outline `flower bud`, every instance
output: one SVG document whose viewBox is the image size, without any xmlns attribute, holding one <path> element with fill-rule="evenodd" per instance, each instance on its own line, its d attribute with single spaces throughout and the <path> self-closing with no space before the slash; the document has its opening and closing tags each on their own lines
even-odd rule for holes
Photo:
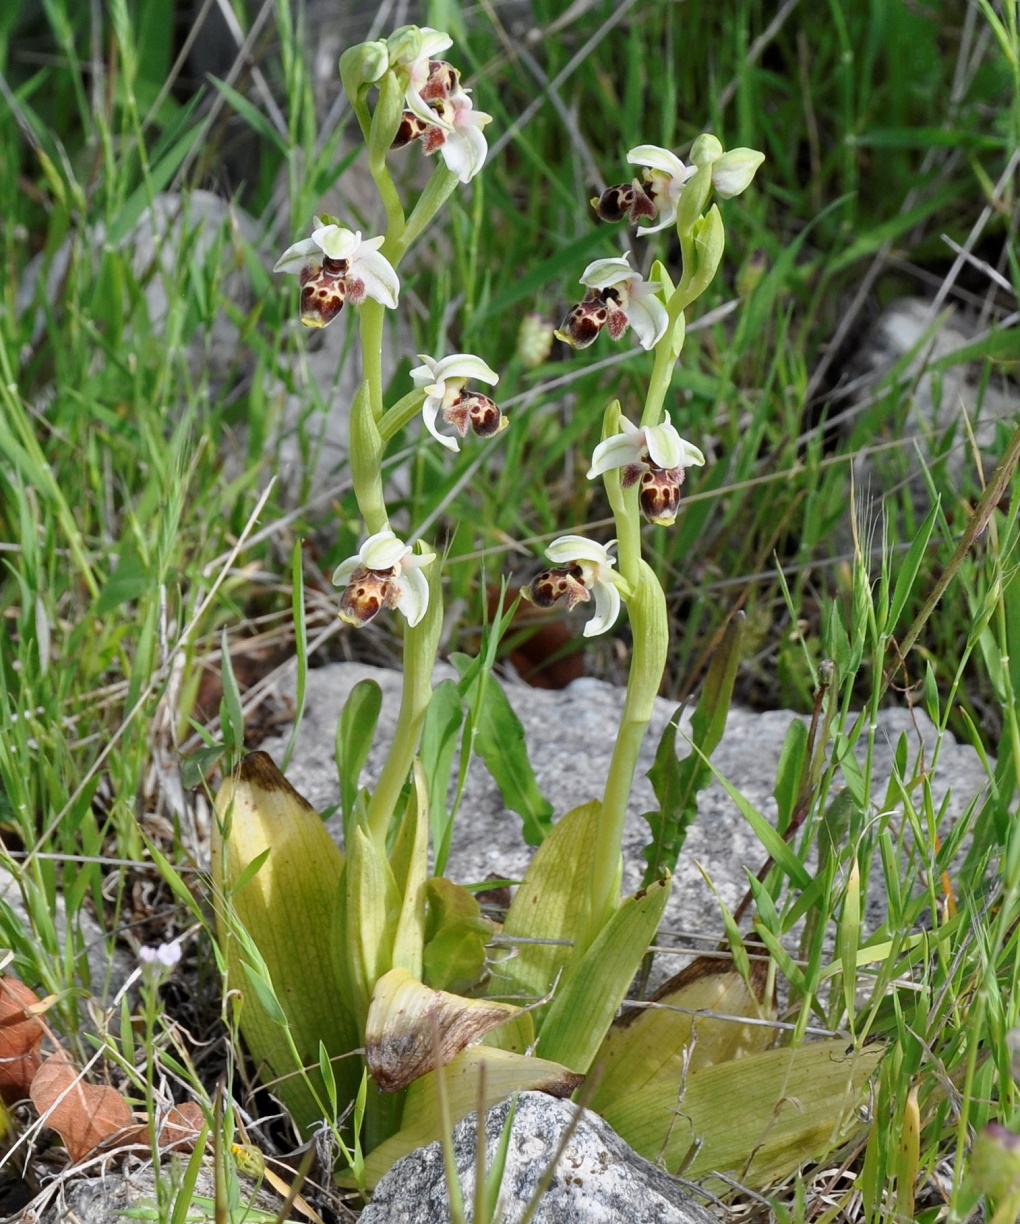
<svg viewBox="0 0 1020 1224">
<path fill-rule="evenodd" d="M 382 41 L 374 41 L 361 44 L 347 49 L 341 56 L 339 63 L 340 78 L 346 94 L 353 103 L 361 91 L 380 80 L 389 67 L 389 54 L 386 43 Z"/>
<path fill-rule="evenodd" d="M 717 137 L 709 133 L 705 133 L 697 138 L 693 143 L 690 154 L 690 162 L 699 167 L 712 164 L 723 156 L 723 148 Z"/>
<path fill-rule="evenodd" d="M 412 62 L 420 55 L 422 43 L 422 32 L 417 26 L 407 25 L 397 29 L 388 37 L 385 44 L 387 49 L 390 63 L 397 63 L 404 64 Z"/>
<path fill-rule="evenodd" d="M 757 170 L 765 159 L 765 154 L 748 148 L 737 148 L 726 153 L 712 164 L 712 182 L 717 195 L 725 199 L 741 194 L 750 184 Z"/>
</svg>

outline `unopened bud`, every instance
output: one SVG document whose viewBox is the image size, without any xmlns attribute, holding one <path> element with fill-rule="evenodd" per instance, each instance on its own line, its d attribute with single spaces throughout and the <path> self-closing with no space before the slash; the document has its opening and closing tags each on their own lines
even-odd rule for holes
<svg viewBox="0 0 1020 1224">
<path fill-rule="evenodd" d="M 765 158 L 763 153 L 747 148 L 738 148 L 728 152 L 712 164 L 712 182 L 717 195 L 725 199 L 741 194 L 750 184 Z"/>
<path fill-rule="evenodd" d="M 389 54 L 386 43 L 381 41 L 363 43 L 347 49 L 340 58 L 339 67 L 341 79 L 345 92 L 352 102 L 361 91 L 380 80 L 389 67 Z"/>
<path fill-rule="evenodd" d="M 690 154 L 690 162 L 699 167 L 712 164 L 723 156 L 723 149 L 721 143 L 716 136 L 707 133 L 698 137 L 693 143 Z"/>
</svg>

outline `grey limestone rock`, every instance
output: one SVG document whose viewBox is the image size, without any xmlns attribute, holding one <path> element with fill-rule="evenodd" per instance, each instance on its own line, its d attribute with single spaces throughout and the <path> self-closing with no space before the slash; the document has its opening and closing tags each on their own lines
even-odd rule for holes
<svg viewBox="0 0 1020 1224">
<path fill-rule="evenodd" d="M 996 435 L 1003 424 L 1016 425 L 1020 404 L 1016 383 L 1000 370 L 987 377 L 980 363 L 951 364 L 941 369 L 932 368 L 978 338 L 977 320 L 965 311 L 938 310 L 925 298 L 907 298 L 894 302 L 872 323 L 851 366 L 851 384 L 857 400 L 880 391 L 891 373 L 907 359 L 896 380 L 903 393 L 904 413 L 889 423 L 906 445 L 891 452 L 859 455 L 854 466 L 858 487 L 868 487 L 877 499 L 905 476 L 916 484 L 918 501 L 927 508 L 928 492 L 921 476 L 918 454 L 926 464 L 945 463 L 954 484 L 959 485 L 975 462 L 966 423 L 973 429 L 973 439 L 989 472 L 997 460 Z M 953 431 L 952 445 L 947 448 L 949 431 Z"/>
<path fill-rule="evenodd" d="M 536 690 L 519 683 L 508 683 L 505 690 L 524 728 L 528 750 L 540 788 L 558 816 L 599 795 L 606 776 L 624 696 L 622 689 L 587 677 L 560 691 Z M 764 861 L 763 849 L 733 799 L 717 780 L 700 794 L 698 817 L 690 831 L 675 876 L 664 928 L 682 933 L 686 947 L 712 946 L 723 934 L 718 899 L 734 909 L 747 889 L 747 871 L 756 872 Z M 306 710 L 288 772 L 289 781 L 320 811 L 339 803 L 333 745 L 337 718 L 355 682 L 370 677 L 382 687 L 384 708 L 361 781 L 371 787 L 385 758 L 399 702 L 400 674 L 362 665 L 339 663 L 309 672 Z M 519 880 L 534 853 L 523 841 L 520 818 L 508 809 L 482 762 L 472 761 L 446 874 L 460 882 L 482 881 L 490 874 Z M 785 735 L 797 715 L 785 711 L 755 712 L 737 707 L 730 710 L 724 737 L 711 760 L 723 778 L 774 824 L 777 808 L 772 793 Z M 638 765 L 624 835 L 624 891 L 633 892 L 640 884 L 649 829 L 640 816 L 657 805 L 647 776 L 662 731 L 676 710 L 674 704 L 659 698 Z M 898 741 L 905 734 L 911 764 L 922 750 L 930 763 L 936 731 L 922 710 L 891 709 L 880 712 L 875 730 L 872 795 L 879 804 L 884 798 Z M 936 811 L 947 792 L 952 792 L 944 819 L 955 820 L 987 785 L 987 775 L 975 751 L 944 736 L 932 785 Z M 286 739 L 266 740 L 262 747 L 280 761 Z M 660 972 L 668 976 L 683 966 L 676 958 L 661 957 Z M 676 741 L 681 755 L 686 753 L 684 734 L 690 722 L 686 714 Z M 872 928 L 881 920 L 880 898 L 868 916 Z M 334 817 L 329 827 L 340 838 L 340 820 Z M 454 674 L 444 664 L 436 678 Z"/>
<path fill-rule="evenodd" d="M 110 1168 L 98 1175 L 73 1177 L 64 1182 L 54 1183 L 16 1216 L 7 1218 L 26 1224 L 119 1224 L 126 1219 L 160 1219 L 156 1212 L 157 1195 L 155 1172 L 150 1162 L 142 1162 L 130 1168 Z M 241 1185 L 242 1201 L 261 1212 L 275 1214 L 281 1204 L 278 1196 L 247 1183 Z M 215 1197 L 215 1179 L 211 1162 L 200 1168 L 194 1192 L 195 1198 L 211 1200 Z M 166 1187 L 167 1182 L 179 1185 L 184 1163 L 179 1161 L 176 1166 L 161 1168 L 160 1175 Z M 194 1213 L 188 1213 L 189 1220 L 195 1218 Z"/>
<path fill-rule="evenodd" d="M 536 1093 L 521 1093 L 517 1103 L 502 1184 L 503 1224 L 519 1224 L 547 1169 L 552 1165 L 565 1131 L 579 1115 L 532 1219 L 537 1224 L 712 1224 L 716 1217 L 693 1201 L 678 1181 L 633 1152 L 600 1117 L 567 1101 Z M 451 1219 L 441 1144 L 436 1142 L 401 1159 L 379 1183 L 372 1202 L 360 1216 L 362 1224 L 440 1224 Z M 475 1180 L 476 1115 L 469 1115 L 454 1128 L 453 1139 L 456 1163 L 467 1220 L 473 1220 L 472 1202 Z M 490 1110 L 485 1120 L 486 1168 L 490 1168 L 511 1106 L 506 1101 Z"/>
</svg>

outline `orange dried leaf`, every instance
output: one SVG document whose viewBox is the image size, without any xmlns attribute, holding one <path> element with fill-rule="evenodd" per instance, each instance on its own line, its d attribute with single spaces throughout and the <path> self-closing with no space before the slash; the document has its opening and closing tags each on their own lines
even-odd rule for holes
<svg viewBox="0 0 1020 1224">
<path fill-rule="evenodd" d="M 49 1127 L 59 1134 L 73 1163 L 78 1163 L 100 1145 L 116 1146 L 137 1141 L 138 1130 L 128 1104 L 124 1097 L 112 1087 L 92 1085 L 83 1081 L 62 1050 L 43 1060 L 32 1082 L 30 1094 L 32 1102 Z"/>
<path fill-rule="evenodd" d="M 28 1097 L 31 1084 L 41 1062 L 38 1050 L 46 1031 L 44 1024 L 30 1009 L 40 1003 L 37 995 L 15 978 L 5 977 L 0 980 L 0 1100 L 9 1105 Z"/>
<path fill-rule="evenodd" d="M 158 1130 L 158 1144 L 161 1150 L 171 1147 L 178 1151 L 189 1152 L 193 1150 L 196 1141 L 205 1123 L 205 1116 L 200 1106 L 193 1101 L 171 1107 Z"/>
</svg>

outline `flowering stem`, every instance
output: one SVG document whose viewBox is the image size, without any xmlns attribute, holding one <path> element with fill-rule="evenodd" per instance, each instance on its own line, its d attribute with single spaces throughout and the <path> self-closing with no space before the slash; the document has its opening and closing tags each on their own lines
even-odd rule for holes
<svg viewBox="0 0 1020 1224">
<path fill-rule="evenodd" d="M 369 536 L 389 526 L 382 480 L 382 462 L 384 447 L 373 410 L 371 385 L 367 376 L 361 384 L 351 407 L 350 424 L 350 467 L 356 499 Z"/>
<path fill-rule="evenodd" d="M 366 296 L 360 308 L 360 339 L 362 358 L 363 376 L 368 385 L 371 410 L 374 421 L 378 424 L 383 412 L 382 387 L 382 354 L 384 319 L 384 305 Z M 376 461 L 381 464 L 382 456 L 380 451 Z"/>
<path fill-rule="evenodd" d="M 638 559 L 638 579 L 628 605 L 633 641 L 631 663 L 623 711 L 605 788 L 592 874 L 590 942 L 614 909 L 619 885 L 622 834 L 638 756 L 645 732 L 650 721 L 665 666 L 668 647 L 668 627 L 665 597 L 657 577 L 645 561 Z"/>
<path fill-rule="evenodd" d="M 367 820 L 369 835 L 383 848 L 392 817 L 418 748 L 423 722 L 432 694 L 431 680 L 443 621 L 440 563 L 437 559 L 422 570 L 429 576 L 429 599 L 425 615 L 418 625 L 405 631 L 404 644 L 404 667 L 401 703 L 389 752 L 368 805 Z"/>
<path fill-rule="evenodd" d="M 619 471 L 612 469 L 604 473 L 604 482 L 609 502 L 614 516 L 617 539 L 617 556 L 620 575 L 634 588 L 638 585 L 641 561 L 640 516 L 637 502 L 638 492 L 636 485 L 627 491 L 622 488 Z"/>
<path fill-rule="evenodd" d="M 663 405 L 670 384 L 678 353 L 674 354 L 672 337 L 676 318 L 670 310 L 670 321 L 664 334 L 656 346 L 653 368 L 648 391 L 640 422 L 641 427 L 656 426 L 661 422 Z M 679 291 L 670 300 L 667 309 L 671 306 Z"/>
<path fill-rule="evenodd" d="M 409 247 L 425 229 L 457 187 L 460 179 L 443 165 L 437 165 L 414 207 L 401 233 L 395 238 L 387 241 L 382 250 L 393 266 L 397 266 Z"/>
</svg>

